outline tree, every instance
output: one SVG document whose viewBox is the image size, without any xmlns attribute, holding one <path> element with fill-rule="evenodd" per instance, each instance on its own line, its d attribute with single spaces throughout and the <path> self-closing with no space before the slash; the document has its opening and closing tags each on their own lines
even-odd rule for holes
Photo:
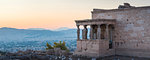
<svg viewBox="0 0 150 60">
<path fill-rule="evenodd" d="M 51 49 L 53 49 L 53 47 L 47 43 L 46 46 L 47 46 L 46 50 Z"/>
<path fill-rule="evenodd" d="M 66 46 L 64 41 L 63 40 L 63 44 L 60 40 L 59 43 L 54 42 L 54 43 L 53 47 L 47 43 L 46 46 L 47 46 L 46 50 L 56 48 L 60 48 L 61 50 L 65 50 L 69 51 Z"/>
<path fill-rule="evenodd" d="M 56 48 L 60 48 L 62 50 L 68 50 L 66 46 L 65 47 L 65 42 L 63 40 L 63 44 L 60 40 L 59 43 L 54 42 L 54 46 L 52 47 Z"/>
</svg>

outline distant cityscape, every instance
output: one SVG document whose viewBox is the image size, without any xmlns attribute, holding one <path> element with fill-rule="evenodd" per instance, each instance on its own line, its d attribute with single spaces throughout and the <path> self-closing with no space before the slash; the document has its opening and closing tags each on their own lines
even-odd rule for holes
<svg viewBox="0 0 150 60">
<path fill-rule="evenodd" d="M 9 52 L 16 52 L 22 50 L 20 51 L 31 50 L 46 50 L 45 47 L 46 49 L 46 45 L 47 41 L 50 45 L 53 45 L 54 42 L 65 41 L 66 43 L 66 45 L 70 51 L 74 51 L 76 48 L 76 29 L 72 29 L 64 28 L 64 29 L 62 28 L 59 30 L 54 31 L 50 30 L 46 30 L 42 29 L 44 30 L 34 29 L 18 29 L 14 28 L 2 27 L 4 28 L 0 28 L 0 51 Z"/>
<path fill-rule="evenodd" d="M 66 43 L 66 45 L 70 51 L 74 51 L 76 48 L 76 40 L 44 40 L 42 41 L 13 41 L 7 42 L 1 41 L 0 46 L 0 51 L 9 52 L 25 51 L 26 50 L 45 50 L 46 46 L 46 44 L 47 42 L 52 45 L 53 45 L 54 42 L 65 41 Z"/>
</svg>

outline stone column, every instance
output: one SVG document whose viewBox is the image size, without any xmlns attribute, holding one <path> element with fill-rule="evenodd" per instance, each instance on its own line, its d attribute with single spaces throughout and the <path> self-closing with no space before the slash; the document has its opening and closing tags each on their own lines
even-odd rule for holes
<svg viewBox="0 0 150 60">
<path fill-rule="evenodd" d="M 112 40 L 112 30 L 113 29 L 109 28 L 109 36 L 108 40 Z"/>
<path fill-rule="evenodd" d="M 108 26 L 110 25 L 106 24 L 106 40 L 110 39 L 109 38 L 109 30 Z"/>
<path fill-rule="evenodd" d="M 84 25 L 84 29 L 82 31 L 82 39 L 87 39 L 87 31 L 88 31 L 86 27 L 88 25 Z"/>
<path fill-rule="evenodd" d="M 87 35 L 88 31 L 87 26 L 86 24 L 84 28 L 85 28 L 85 39 L 87 39 Z"/>
<path fill-rule="evenodd" d="M 97 39 L 101 39 L 101 30 L 100 25 L 98 25 L 97 32 Z"/>
<path fill-rule="evenodd" d="M 93 27 L 94 26 L 90 25 L 90 38 L 92 41 L 93 37 Z"/>
<path fill-rule="evenodd" d="M 78 24 L 77 27 L 77 39 L 80 40 L 80 29 Z"/>
</svg>

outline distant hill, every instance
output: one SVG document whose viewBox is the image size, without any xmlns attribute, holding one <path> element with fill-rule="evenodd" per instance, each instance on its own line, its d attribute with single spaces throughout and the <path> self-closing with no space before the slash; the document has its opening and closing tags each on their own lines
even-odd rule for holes
<svg viewBox="0 0 150 60">
<path fill-rule="evenodd" d="M 4 28 L 0 28 L 0 41 L 19 41 L 34 40 L 38 40 L 38 41 L 42 40 L 40 41 L 45 40 L 53 40 L 64 39 L 62 40 L 67 39 L 76 39 L 76 29 L 61 29 L 63 30 L 60 29 L 56 31 L 47 30 L 43 29 L 39 28 L 41 29 L 18 29 L 14 28 L 2 27 Z"/>
<path fill-rule="evenodd" d="M 30 28 L 27 30 L 47 30 L 49 29 L 39 28 Z"/>
<path fill-rule="evenodd" d="M 71 28 L 66 27 L 62 27 L 60 28 L 52 30 L 55 31 L 60 31 L 65 30 L 69 30 Z"/>
</svg>

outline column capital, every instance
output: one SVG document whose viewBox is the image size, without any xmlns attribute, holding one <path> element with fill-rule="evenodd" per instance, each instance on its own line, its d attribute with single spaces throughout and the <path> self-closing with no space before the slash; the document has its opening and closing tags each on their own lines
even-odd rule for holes
<svg viewBox="0 0 150 60">
<path fill-rule="evenodd" d="M 101 24 L 97 24 L 98 28 L 100 28 Z"/>
<path fill-rule="evenodd" d="M 106 26 L 109 26 L 111 24 L 106 24 Z"/>
<path fill-rule="evenodd" d="M 85 29 L 87 26 L 87 25 L 83 25 Z"/>
<path fill-rule="evenodd" d="M 76 25 L 78 27 L 81 25 Z"/>
<path fill-rule="evenodd" d="M 103 25 L 101 24 L 96 24 L 99 25 Z"/>
<path fill-rule="evenodd" d="M 82 26 L 86 26 L 88 25 L 84 25 Z"/>
<path fill-rule="evenodd" d="M 80 29 L 79 26 L 81 25 L 76 25 L 78 29 Z"/>
<path fill-rule="evenodd" d="M 91 28 L 93 25 L 90 25 Z"/>
</svg>

